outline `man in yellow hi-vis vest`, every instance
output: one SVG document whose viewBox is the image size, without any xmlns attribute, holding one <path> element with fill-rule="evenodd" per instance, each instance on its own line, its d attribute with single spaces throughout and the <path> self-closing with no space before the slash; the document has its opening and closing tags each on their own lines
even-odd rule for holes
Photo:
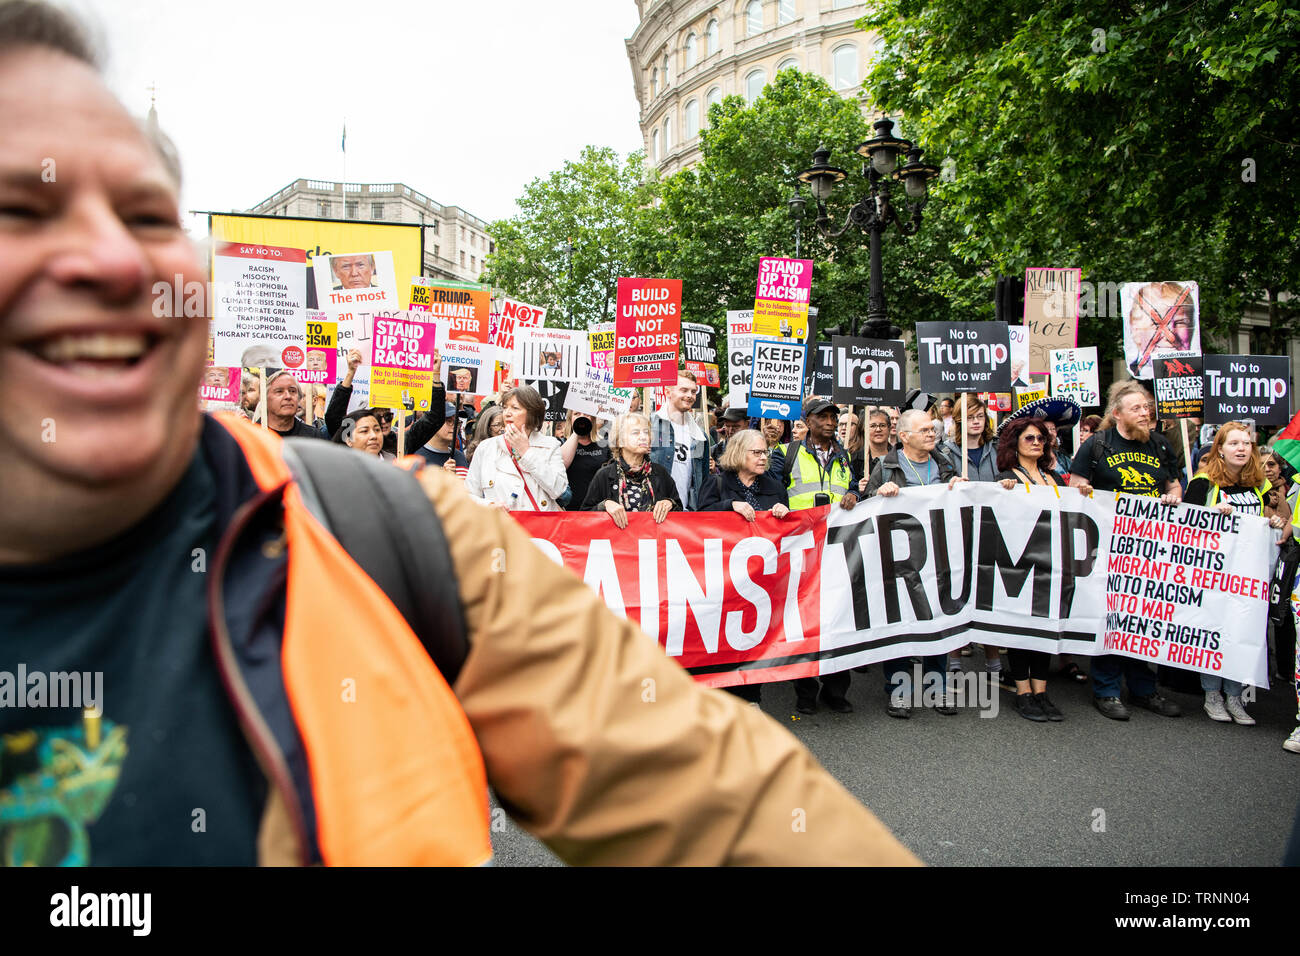
<svg viewBox="0 0 1300 956">
<path fill-rule="evenodd" d="M 849 455 L 836 439 L 839 409 L 828 399 L 816 396 L 805 399 L 802 415 L 809 431 L 804 439 L 773 449 L 770 471 L 783 477 L 788 490 L 790 510 L 803 509 L 838 503 L 848 510 L 858 503 L 858 492 L 852 488 L 852 475 Z M 820 696 L 826 706 L 837 713 L 851 713 L 853 708 L 846 698 L 850 677 L 849 670 L 821 677 Z M 800 714 L 816 713 L 819 689 L 817 677 L 795 679 L 796 709 Z"/>
</svg>

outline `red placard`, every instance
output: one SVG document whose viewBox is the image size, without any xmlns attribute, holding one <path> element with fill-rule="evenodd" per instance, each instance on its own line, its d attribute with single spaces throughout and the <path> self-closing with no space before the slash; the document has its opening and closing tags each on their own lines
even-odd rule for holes
<svg viewBox="0 0 1300 956">
<path fill-rule="evenodd" d="M 637 386 L 674 385 L 680 342 L 682 280 L 634 278 L 619 278 L 618 283 L 614 359 L 614 386 Z"/>
</svg>

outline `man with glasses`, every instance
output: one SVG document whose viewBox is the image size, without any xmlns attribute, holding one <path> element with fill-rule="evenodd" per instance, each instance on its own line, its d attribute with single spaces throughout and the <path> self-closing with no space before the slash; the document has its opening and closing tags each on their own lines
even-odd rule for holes
<svg viewBox="0 0 1300 956">
<path fill-rule="evenodd" d="M 967 480 L 959 475 L 947 458 L 935 451 L 936 441 L 931 418 L 927 412 L 911 409 L 902 414 L 899 421 L 900 446 L 887 454 L 874 466 L 866 488 L 866 496 L 894 497 L 904 489 L 946 483 L 950 490 L 957 483 Z M 903 719 L 911 717 L 911 689 L 907 659 L 897 659 L 884 663 L 885 688 L 888 698 L 886 713 L 892 717 Z M 931 680 L 944 681 L 946 654 L 937 654 L 924 657 L 924 667 Z M 946 698 L 942 705 L 935 707 L 938 713 L 948 716 L 955 715 L 958 710 Z"/>
</svg>

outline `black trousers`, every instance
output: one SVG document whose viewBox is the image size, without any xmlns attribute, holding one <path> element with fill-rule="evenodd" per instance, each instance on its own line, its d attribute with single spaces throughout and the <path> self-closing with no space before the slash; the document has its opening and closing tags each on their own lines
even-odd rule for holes
<svg viewBox="0 0 1300 956">
<path fill-rule="evenodd" d="M 1050 665 L 1050 656 L 1047 652 L 1027 650 L 1016 648 L 1008 648 L 1007 652 L 1010 674 L 1013 680 L 1018 681 L 1037 680 L 1046 681 Z"/>
<path fill-rule="evenodd" d="M 828 698 L 842 698 L 846 696 L 850 683 L 850 671 L 846 670 L 818 678 L 800 678 L 793 681 L 797 699 L 815 701 L 818 696 L 820 679 L 820 691 Z"/>
</svg>

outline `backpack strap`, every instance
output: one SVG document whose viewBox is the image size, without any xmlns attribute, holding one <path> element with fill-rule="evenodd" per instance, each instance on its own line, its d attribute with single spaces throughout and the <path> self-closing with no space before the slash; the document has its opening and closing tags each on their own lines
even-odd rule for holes
<svg viewBox="0 0 1300 956">
<path fill-rule="evenodd" d="M 801 439 L 787 444 L 783 464 L 782 483 L 784 487 L 788 488 L 790 476 L 792 472 L 795 460 L 802 449 L 803 443 Z"/>
<path fill-rule="evenodd" d="M 399 610 L 449 685 L 453 685 L 469 652 L 466 625 L 446 537 L 432 505 L 416 480 L 400 468 L 317 440 L 286 439 L 282 451 L 307 508 L 324 525 L 370 578 L 375 581 Z"/>
</svg>

